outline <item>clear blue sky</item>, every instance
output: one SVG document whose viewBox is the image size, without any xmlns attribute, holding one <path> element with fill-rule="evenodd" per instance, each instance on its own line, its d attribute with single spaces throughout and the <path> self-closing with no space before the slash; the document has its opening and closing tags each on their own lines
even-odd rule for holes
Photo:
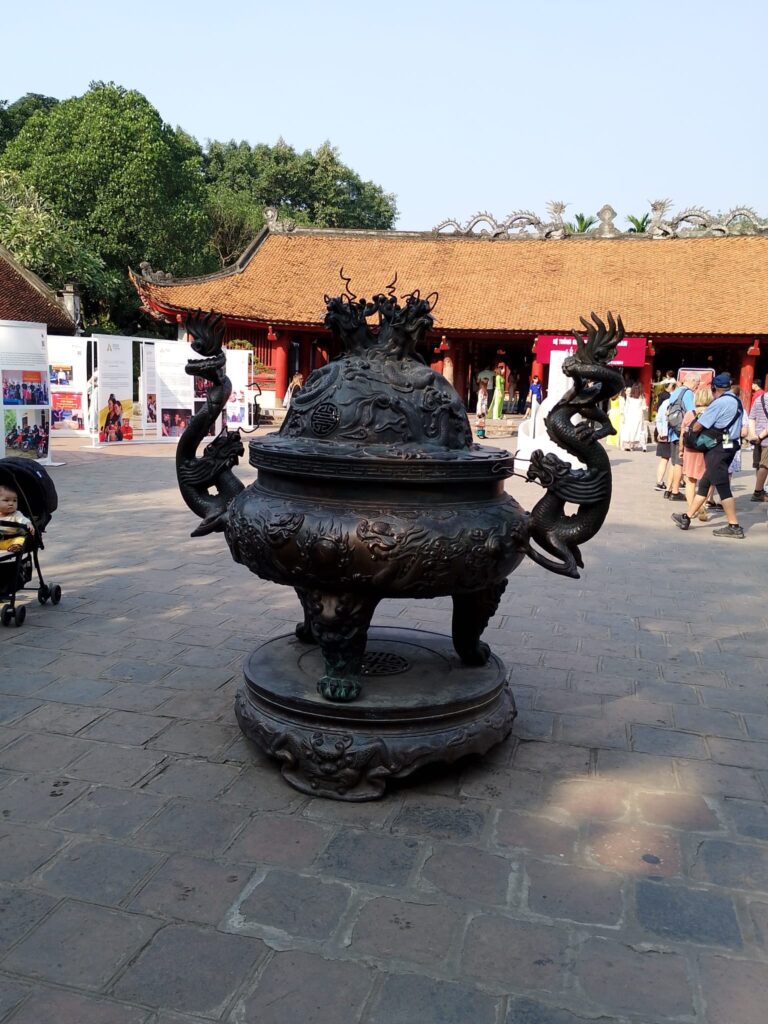
<svg viewBox="0 0 768 1024">
<path fill-rule="evenodd" d="M 608 201 L 622 214 L 644 212 L 649 199 L 671 197 L 678 208 L 694 204 L 715 210 L 746 203 L 768 217 L 765 44 L 768 27 L 766 0 L 643 0 L 637 4 L 598 0 L 394 1 L 385 4 L 320 0 L 125 3 L 114 0 L 37 1 L 2 5 L 0 28 L 0 97 L 12 101 L 30 90 L 62 98 L 83 93 L 92 79 L 111 80 L 144 93 L 165 119 L 199 138 L 272 143 L 280 136 L 300 150 L 330 139 L 348 165 L 397 195 L 401 229 L 428 229 L 448 215 L 464 219 L 483 208 L 501 217 L 520 207 L 541 213 L 550 198 L 569 202 L 568 213 L 593 212 Z"/>
</svg>

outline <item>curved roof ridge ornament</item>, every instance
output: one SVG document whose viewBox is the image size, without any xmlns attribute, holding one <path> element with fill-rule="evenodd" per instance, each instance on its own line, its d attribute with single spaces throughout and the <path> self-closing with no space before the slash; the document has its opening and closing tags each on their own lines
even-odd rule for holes
<svg viewBox="0 0 768 1024">
<path fill-rule="evenodd" d="M 614 224 L 617 214 L 610 204 L 603 205 L 597 214 L 598 225 L 582 232 L 573 230 L 573 225 L 564 221 L 563 216 L 568 204 L 561 201 L 551 201 L 545 205 L 550 219 L 544 221 L 531 210 L 517 209 L 499 222 L 489 211 L 478 211 L 463 224 L 458 218 L 450 218 L 440 222 L 432 229 L 434 234 L 447 234 L 463 237 L 488 237 L 495 239 L 518 237 L 534 237 L 542 239 L 561 239 L 569 237 L 621 238 L 629 234 L 636 239 L 637 233 L 624 232 Z M 767 234 L 768 230 L 768 219 L 763 219 L 749 206 L 734 207 L 725 214 L 714 214 L 699 206 L 690 206 L 672 215 L 672 200 L 665 198 L 650 201 L 651 210 L 649 223 L 643 235 L 656 239 L 663 238 Z"/>
</svg>

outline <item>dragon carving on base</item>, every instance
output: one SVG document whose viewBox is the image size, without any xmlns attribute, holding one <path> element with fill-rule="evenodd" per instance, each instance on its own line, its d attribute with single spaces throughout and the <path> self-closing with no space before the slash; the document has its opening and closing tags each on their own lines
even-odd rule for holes
<svg viewBox="0 0 768 1024">
<path fill-rule="evenodd" d="M 186 374 L 203 378 L 212 384 L 206 393 L 206 406 L 193 416 L 178 443 L 176 455 L 177 478 L 182 496 L 188 506 L 203 521 L 191 534 L 197 536 L 223 531 L 229 502 L 245 487 L 232 471 L 244 453 L 244 447 L 238 430 L 223 429 L 205 448 L 202 456 L 197 457 L 197 449 L 223 411 L 232 391 L 232 385 L 226 374 L 226 356 L 222 349 L 224 330 L 223 317 L 212 312 L 204 314 L 199 310 L 188 314 L 185 327 L 193 348 L 202 358 L 188 360 L 185 369 Z M 217 493 L 210 494 L 212 487 Z"/>
<path fill-rule="evenodd" d="M 533 452 L 527 474 L 528 481 L 538 481 L 547 492 L 533 508 L 529 520 L 529 537 L 537 546 L 528 545 L 527 553 L 534 561 L 553 572 L 578 579 L 583 562 L 578 546 L 592 538 L 602 526 L 610 505 L 612 481 L 609 457 L 599 441 L 616 432 L 601 406 L 621 390 L 624 379 L 618 370 L 608 365 L 625 333 L 620 316 L 615 320 L 609 311 L 606 324 L 593 312 L 592 323 L 580 317 L 587 336 L 574 331 L 576 350 L 563 363 L 563 372 L 573 380 L 573 385 L 553 408 L 545 422 L 548 434 L 554 442 L 580 460 L 587 469 L 574 469 L 555 454 L 545 454 L 540 450 Z M 569 503 L 579 505 L 578 511 L 571 516 L 565 514 L 565 505 Z"/>
</svg>

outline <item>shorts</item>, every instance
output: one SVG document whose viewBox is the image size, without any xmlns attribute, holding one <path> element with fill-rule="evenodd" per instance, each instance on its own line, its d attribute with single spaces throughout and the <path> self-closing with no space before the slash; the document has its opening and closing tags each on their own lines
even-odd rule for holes
<svg viewBox="0 0 768 1024">
<path fill-rule="evenodd" d="M 756 444 L 753 449 L 753 458 L 754 468 L 768 468 L 768 444 L 759 448 Z"/>
<path fill-rule="evenodd" d="M 669 441 L 670 447 L 670 461 L 673 466 L 681 466 L 682 462 L 680 450 L 680 439 L 676 440 Z"/>
<path fill-rule="evenodd" d="M 722 497 L 731 497 L 730 487 L 729 468 L 736 453 L 739 449 L 738 444 L 734 444 L 733 448 L 725 449 L 720 445 L 708 450 L 704 454 L 705 474 L 699 481 L 697 491 L 698 495 L 706 495 L 710 486 L 716 487 Z M 723 494 L 721 488 L 725 488 L 727 493 Z"/>
<path fill-rule="evenodd" d="M 656 456 L 665 459 L 669 459 L 671 452 L 671 442 L 667 441 L 658 441 L 656 445 Z"/>
</svg>

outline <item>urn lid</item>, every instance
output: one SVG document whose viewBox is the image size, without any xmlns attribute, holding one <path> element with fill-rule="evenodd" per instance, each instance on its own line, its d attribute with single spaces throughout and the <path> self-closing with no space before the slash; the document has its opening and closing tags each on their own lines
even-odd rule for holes
<svg viewBox="0 0 768 1024">
<path fill-rule="evenodd" d="M 348 293 L 337 298 L 326 297 L 326 324 L 341 343 L 342 355 L 311 374 L 304 385 L 292 394 L 289 411 L 278 433 L 250 441 L 250 460 L 254 467 L 307 476 L 413 481 L 505 478 L 513 473 L 513 458 L 508 451 L 475 445 L 465 408 L 456 391 L 444 377 L 427 366 L 415 349 L 433 322 L 431 314 L 438 296 L 434 293 L 422 299 L 418 291 L 406 296 L 401 306 L 391 293 L 374 296 L 370 302 Z M 370 317 L 377 317 L 378 325 L 371 326 Z"/>
</svg>

